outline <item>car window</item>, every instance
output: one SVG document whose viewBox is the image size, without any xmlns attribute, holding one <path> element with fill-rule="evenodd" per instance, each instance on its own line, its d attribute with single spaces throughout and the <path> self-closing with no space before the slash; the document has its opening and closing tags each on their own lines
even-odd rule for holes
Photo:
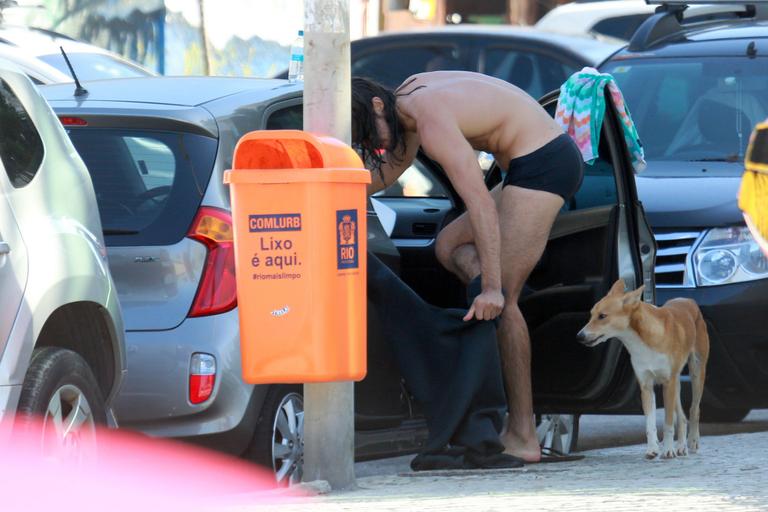
<svg viewBox="0 0 768 512">
<path fill-rule="evenodd" d="M 85 128 L 69 128 L 68 132 L 74 145 L 87 167 L 93 183 L 102 224 L 108 245 L 172 245 L 185 236 L 199 205 L 212 172 L 217 146 L 216 140 L 208 137 L 185 133 L 152 131 Z"/>
<path fill-rule="evenodd" d="M 303 130 L 303 108 L 301 104 L 277 110 L 268 116 L 266 129 L 271 130 L 277 130 L 290 129 Z"/>
<path fill-rule="evenodd" d="M 95 53 L 68 53 L 67 55 L 80 81 L 113 78 L 126 78 L 148 76 L 151 74 L 141 68 L 107 54 Z M 39 58 L 69 76 L 71 73 L 61 53 L 47 55 L 41 55 Z"/>
<path fill-rule="evenodd" d="M 768 116 L 768 63 L 765 58 L 745 58 L 724 58 L 712 57 L 650 59 L 610 62 L 602 70 L 613 74 L 621 88 L 643 144 L 646 160 L 697 161 L 727 161 L 738 162 L 743 160 L 752 127 Z"/>
<path fill-rule="evenodd" d="M 569 61 L 562 61 L 550 56 L 529 51 L 501 47 L 485 50 L 483 72 L 487 74 L 507 81 L 519 87 L 535 98 L 539 98 L 552 91 L 558 89 L 577 68 L 575 64 Z"/>
<path fill-rule="evenodd" d="M 144 137 L 135 137 L 125 136 L 124 141 L 146 190 L 150 190 L 162 187 L 170 187 L 173 183 L 176 166 L 175 158 L 171 149 L 160 140 Z"/>
<path fill-rule="evenodd" d="M 599 21 L 592 27 L 591 32 L 601 35 L 612 37 L 628 41 L 632 36 L 643 21 L 651 15 L 651 13 L 629 15 L 613 17 Z"/>
<path fill-rule="evenodd" d="M 370 78 L 390 88 L 396 88 L 407 78 L 413 74 L 426 71 L 449 70 L 460 70 L 465 69 L 459 58 L 458 50 L 455 46 L 437 45 L 402 47 L 391 47 L 372 52 L 366 53 L 354 58 L 351 67 L 351 75 Z"/>
<path fill-rule="evenodd" d="M 41 138 L 26 109 L 7 82 L 0 78 L 0 155 L 7 174 L 13 186 L 17 188 L 23 187 L 32 181 L 42 162 L 44 154 L 44 148 Z"/>
<path fill-rule="evenodd" d="M 617 204 L 618 199 L 617 185 L 614 166 L 611 160 L 610 151 L 607 145 L 606 136 L 606 130 L 602 130 L 598 150 L 598 158 L 591 164 L 585 164 L 583 179 L 580 187 L 572 199 L 563 206 L 563 211 L 572 211 Z M 552 102 L 544 108 L 554 118 L 556 107 L 556 102 Z"/>
<path fill-rule="evenodd" d="M 378 192 L 373 196 L 394 197 L 412 197 L 449 198 L 448 193 L 429 168 L 419 160 L 415 160 L 413 164 L 392 184 L 384 190 Z M 380 179 L 375 175 L 371 178 L 374 180 Z"/>
</svg>

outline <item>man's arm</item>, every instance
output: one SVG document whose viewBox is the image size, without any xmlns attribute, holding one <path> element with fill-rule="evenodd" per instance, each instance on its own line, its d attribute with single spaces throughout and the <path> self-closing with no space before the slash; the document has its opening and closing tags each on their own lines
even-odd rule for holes
<svg viewBox="0 0 768 512">
<path fill-rule="evenodd" d="M 371 183 L 367 185 L 367 194 L 371 195 L 386 188 L 396 181 L 402 174 L 413 162 L 418 152 L 420 145 L 418 136 L 408 133 L 405 140 L 406 145 L 405 150 L 401 158 L 394 158 L 390 155 L 385 156 L 386 160 L 381 164 L 381 174 L 374 171 L 372 172 Z"/>
<path fill-rule="evenodd" d="M 456 191 L 465 203 L 475 239 L 475 244 L 480 261 L 482 280 L 482 292 L 475 300 L 464 320 L 475 318 L 486 320 L 493 319 L 501 313 L 504 303 L 501 286 L 500 228 L 496 205 L 483 180 L 482 172 L 472 147 L 461 132 L 453 116 L 438 112 L 419 118 L 419 134 L 422 146 L 428 155 L 440 163 Z"/>
</svg>

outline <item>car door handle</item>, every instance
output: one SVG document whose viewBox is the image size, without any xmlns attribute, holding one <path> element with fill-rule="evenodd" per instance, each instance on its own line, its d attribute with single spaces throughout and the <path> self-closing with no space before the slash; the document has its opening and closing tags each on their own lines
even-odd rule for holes
<svg viewBox="0 0 768 512">
<path fill-rule="evenodd" d="M 7 254 L 9 253 L 11 249 L 9 244 L 7 242 L 1 241 L 0 242 L 0 255 Z"/>
</svg>

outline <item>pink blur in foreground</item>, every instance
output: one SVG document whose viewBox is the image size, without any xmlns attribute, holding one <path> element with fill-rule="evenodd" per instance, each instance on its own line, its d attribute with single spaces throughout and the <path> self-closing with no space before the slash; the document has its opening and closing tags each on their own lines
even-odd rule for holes
<svg viewBox="0 0 768 512">
<path fill-rule="evenodd" d="M 7 423 L 0 428 L 0 501 L 2 510 L 10 512 L 47 510 L 116 512 L 129 511 L 181 510 L 185 512 L 208 510 L 218 511 L 233 507 L 276 504 L 298 494 L 293 492 L 275 490 L 275 480 L 272 474 L 242 460 L 176 442 L 149 438 L 138 434 L 101 428 L 97 432 L 96 448 L 84 438 L 68 442 L 80 446 L 41 446 L 41 426 L 36 422 L 31 428 L 11 430 Z"/>
</svg>

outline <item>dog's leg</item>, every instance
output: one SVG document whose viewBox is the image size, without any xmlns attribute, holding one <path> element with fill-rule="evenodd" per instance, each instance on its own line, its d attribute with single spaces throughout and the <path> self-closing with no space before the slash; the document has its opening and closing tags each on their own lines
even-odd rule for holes
<svg viewBox="0 0 768 512">
<path fill-rule="evenodd" d="M 705 369 L 705 361 L 703 365 L 700 355 L 694 352 L 689 358 L 688 365 L 692 388 L 692 400 L 690 410 L 690 431 L 688 441 L 688 446 L 690 453 L 695 453 L 699 450 L 700 436 L 699 428 L 700 412 L 700 403 L 704 389 Z"/>
<path fill-rule="evenodd" d="M 664 392 L 663 390 L 665 417 L 662 445 L 661 457 L 666 459 L 669 458 L 674 458 L 676 454 L 674 446 L 674 421 L 675 411 L 679 394 L 679 380 L 678 376 L 672 376 L 664 385 Z"/>
<path fill-rule="evenodd" d="M 656 406 L 655 395 L 653 389 L 653 381 L 649 379 L 644 382 L 640 381 L 642 406 L 646 421 L 647 449 L 645 457 L 648 459 L 653 459 L 659 454 L 658 436 L 656 426 Z"/>
<path fill-rule="evenodd" d="M 688 424 L 685 413 L 682 407 L 680 395 L 680 387 L 678 383 L 677 389 L 678 389 L 676 400 L 676 425 L 677 429 L 676 454 L 679 456 L 684 456 L 688 455 L 687 440 L 687 424 Z"/>
</svg>

